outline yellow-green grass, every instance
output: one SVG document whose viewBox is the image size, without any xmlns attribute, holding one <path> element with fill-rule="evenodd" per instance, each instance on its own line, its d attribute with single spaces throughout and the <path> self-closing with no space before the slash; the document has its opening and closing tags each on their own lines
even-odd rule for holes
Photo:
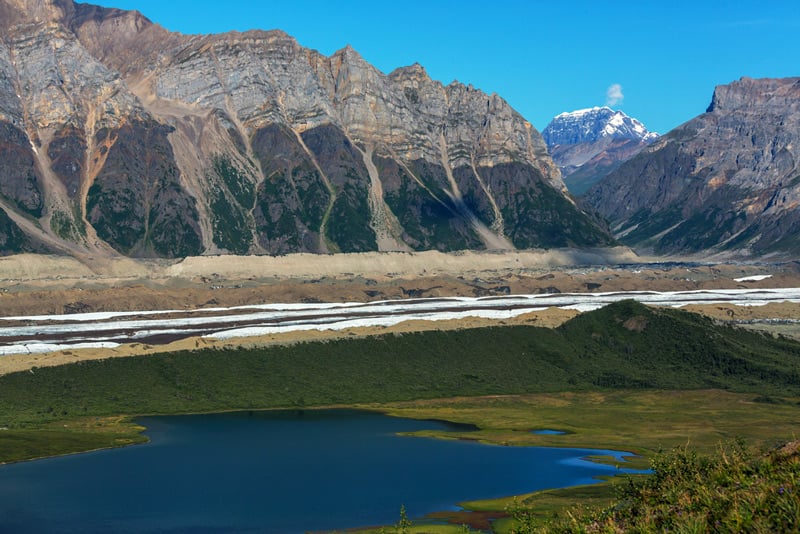
<svg viewBox="0 0 800 534">
<path fill-rule="evenodd" d="M 629 458 L 624 467 L 647 468 L 657 452 L 685 446 L 702 453 L 714 453 L 722 443 L 738 438 L 755 447 L 765 447 L 800 438 L 800 405 L 797 398 L 765 398 L 747 394 L 739 394 L 716 390 L 694 391 L 620 391 L 542 394 L 443 399 L 362 406 L 366 408 L 379 409 L 391 415 L 425 419 L 438 419 L 475 425 L 479 430 L 462 432 L 422 431 L 411 435 L 449 439 L 471 439 L 495 444 L 610 449 L 629 451 L 641 456 Z M 518 507 L 539 520 L 575 506 L 592 508 L 606 506 L 616 498 L 615 485 L 629 478 L 623 475 L 597 485 L 545 490 L 525 495 L 461 503 L 465 510 L 477 512 L 475 519 L 488 512 L 508 512 Z M 509 518 L 495 520 L 491 527 L 498 533 L 510 532 L 516 524 Z M 562 435 L 544 435 L 531 433 L 537 429 L 555 429 L 568 432 Z M 469 514 L 449 514 L 458 523 L 472 524 Z"/>
<path fill-rule="evenodd" d="M 355 530 L 360 534 L 463 534 L 476 531 L 464 525 L 448 524 L 439 524 L 427 522 L 413 522 L 412 520 L 411 524 L 403 528 L 395 525 Z"/>
<path fill-rule="evenodd" d="M 0 429 L 0 459 L 4 462 L 9 462 L 60 455 L 71 452 L 82 452 L 100 449 L 119 447 L 146 442 L 147 438 L 142 432 L 145 428 L 124 417 L 86 417 L 49 423 L 22 429 Z"/>
<path fill-rule="evenodd" d="M 510 445 L 592 448 L 623 450 L 647 456 L 657 451 L 688 444 L 700 451 L 713 451 L 721 441 L 741 437 L 754 445 L 789 440 L 800 436 L 800 398 L 765 398 L 752 394 L 733 393 L 718 390 L 662 391 L 644 390 L 624 391 L 614 390 L 598 392 L 533 394 L 402 402 L 374 406 L 392 415 L 425 419 L 438 419 L 475 425 L 479 430 L 470 432 L 423 431 L 414 434 L 453 439 L 468 439 Z M 533 434 L 536 429 L 556 429 L 567 433 L 559 435 Z"/>
</svg>

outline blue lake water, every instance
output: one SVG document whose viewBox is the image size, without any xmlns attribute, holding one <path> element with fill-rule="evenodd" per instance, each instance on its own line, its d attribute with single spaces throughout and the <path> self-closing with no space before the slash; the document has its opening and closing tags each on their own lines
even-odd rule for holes
<svg viewBox="0 0 800 534">
<path fill-rule="evenodd" d="M 585 455 L 621 455 L 611 451 L 490 446 L 473 442 L 397 436 L 396 432 L 456 428 L 446 423 L 395 418 L 373 413 L 344 410 L 259 412 L 141 418 L 152 441 L 148 444 L 9 465 L 0 467 L 0 532 L 161 533 L 263 532 L 286 533 L 340 529 L 397 522 L 401 503 L 413 519 L 434 511 L 455 509 L 460 501 L 496 497 L 592 482 L 595 476 L 617 472 L 617 468 L 581 460 Z"/>
</svg>

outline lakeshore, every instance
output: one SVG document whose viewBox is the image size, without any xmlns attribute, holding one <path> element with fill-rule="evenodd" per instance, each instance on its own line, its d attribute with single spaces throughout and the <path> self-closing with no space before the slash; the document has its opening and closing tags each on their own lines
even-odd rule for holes
<svg viewBox="0 0 800 534">
<path fill-rule="evenodd" d="M 794 361 L 798 346 L 787 339 L 729 328 L 732 323 L 767 330 L 764 319 L 790 320 L 799 316 L 796 302 L 774 302 L 760 307 L 728 303 L 686 305 L 708 318 L 621 302 L 595 312 L 549 308 L 506 318 L 468 317 L 442 321 L 411 320 L 394 325 L 298 332 L 200 342 L 194 337 L 163 345 L 142 344 L 0 358 L 0 428 L 0 459 L 11 461 L 126 445 L 144 441 L 135 416 L 262 409 L 346 406 L 476 424 L 480 430 L 462 438 L 490 443 L 635 450 L 650 459 L 654 451 L 691 442 L 706 452 L 737 435 L 763 446 L 790 439 L 799 423 Z M 59 258 L 41 278 L 3 282 L 2 302 L 25 314 L 84 313 L 155 310 L 150 304 L 169 302 L 177 315 L 198 306 L 206 314 L 212 308 L 276 302 L 328 301 L 352 294 L 352 302 L 375 303 L 393 292 L 406 298 L 496 297 L 525 288 L 530 295 L 581 292 L 592 294 L 649 287 L 651 291 L 774 290 L 799 286 L 795 263 L 742 265 L 676 264 L 511 269 L 499 272 L 478 270 L 407 278 L 392 274 L 378 280 L 350 272 L 307 278 L 228 280 L 222 275 L 209 278 L 125 278 L 94 274 L 68 280 L 51 275 L 64 266 Z M 573 502 L 607 502 L 614 491 L 605 486 L 588 491 L 579 487 L 549 495 L 548 506 L 558 507 Z M 474 505 L 470 523 L 483 513 L 502 514 L 510 499 Z M 561 435 L 536 435 L 529 431 L 542 428 L 566 431 Z"/>
</svg>

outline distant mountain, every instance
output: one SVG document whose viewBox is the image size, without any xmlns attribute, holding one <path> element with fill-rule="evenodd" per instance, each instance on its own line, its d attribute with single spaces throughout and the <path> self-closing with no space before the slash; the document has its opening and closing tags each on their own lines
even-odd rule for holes
<svg viewBox="0 0 800 534">
<path fill-rule="evenodd" d="M 617 236 L 627 244 L 658 253 L 724 253 L 742 255 L 780 254 L 796 257 L 800 248 L 800 78 L 772 79 L 743 79 L 717 87 L 707 111 L 663 136 L 611 173 L 585 194 L 586 203 L 609 220 Z"/>
<path fill-rule="evenodd" d="M 576 195 L 581 195 L 596 182 L 658 138 L 658 134 L 647 130 L 641 122 L 609 107 L 596 107 L 559 114 L 541 132 L 553 159 L 561 170 L 564 181 L 571 192 Z"/>
<path fill-rule="evenodd" d="M 192 35 L 173 34 L 137 13 L 62 0 L 0 0 L 0 253 L 47 250 L 63 253 L 169 257 L 221 253 L 357 252 L 374 250 L 493 249 L 606 245 L 613 239 L 573 203 L 539 133 L 501 98 L 457 82 L 444 86 L 415 64 L 384 75 L 348 46 L 329 57 L 303 47 L 282 31 Z"/>
</svg>

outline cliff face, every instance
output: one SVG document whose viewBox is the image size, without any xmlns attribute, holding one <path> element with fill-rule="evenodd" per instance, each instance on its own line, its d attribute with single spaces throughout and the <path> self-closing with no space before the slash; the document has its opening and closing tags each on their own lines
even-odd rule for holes
<svg viewBox="0 0 800 534">
<path fill-rule="evenodd" d="M 612 173 L 587 193 L 585 202 L 610 220 L 618 237 L 628 244 L 658 252 L 691 253 L 706 251 L 734 251 L 745 254 L 787 253 L 796 255 L 800 248 L 800 174 L 797 164 L 800 159 L 800 78 L 754 80 L 744 78 L 728 85 L 717 87 L 707 112 L 671 131 Z"/>
<path fill-rule="evenodd" d="M 169 33 L 140 14 L 59 0 L 0 0 L 0 250 L 7 253 L 25 249 L 170 257 L 208 253 L 265 253 L 577 246 L 603 245 L 612 242 L 571 200 L 538 132 L 502 99 L 456 82 L 446 86 L 431 79 L 419 64 L 384 75 L 348 47 L 328 57 L 304 48 L 282 31 L 195 35 Z"/>
<path fill-rule="evenodd" d="M 559 114 L 541 132 L 554 161 L 559 166 L 565 183 L 571 192 L 576 195 L 581 195 L 593 185 L 658 138 L 658 134 L 648 131 L 642 123 L 620 111 L 613 110 L 608 107 L 597 107 Z"/>
</svg>

